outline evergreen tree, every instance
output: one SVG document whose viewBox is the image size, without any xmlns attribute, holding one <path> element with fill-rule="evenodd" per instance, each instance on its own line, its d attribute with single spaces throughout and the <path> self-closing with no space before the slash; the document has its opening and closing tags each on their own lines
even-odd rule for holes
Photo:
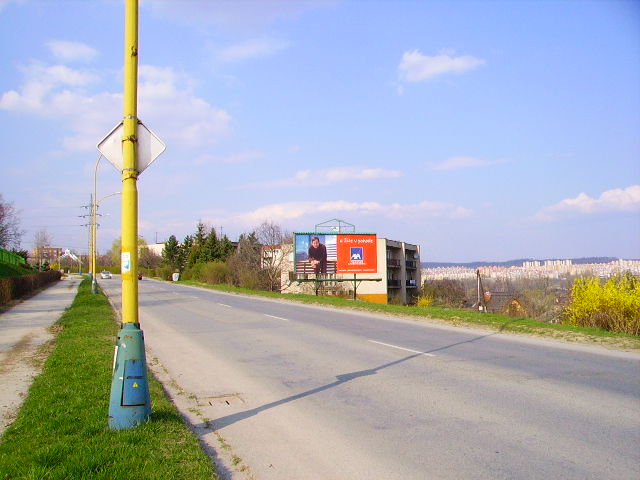
<svg viewBox="0 0 640 480">
<path fill-rule="evenodd" d="M 220 260 L 225 261 L 232 255 L 234 251 L 234 247 L 232 243 L 225 234 L 222 239 L 218 243 L 218 249 L 217 256 Z"/>
<path fill-rule="evenodd" d="M 206 237 L 198 259 L 199 263 L 205 263 L 220 259 L 219 258 L 218 253 L 218 241 L 215 229 L 212 228 Z"/>
<path fill-rule="evenodd" d="M 194 245 L 194 240 L 192 236 L 188 235 L 184 238 L 180 250 L 180 259 L 181 271 L 188 265 L 189 259 L 191 255 L 191 251 Z"/>
<path fill-rule="evenodd" d="M 176 237 L 173 235 L 171 235 L 165 244 L 164 248 L 162 252 L 162 257 L 165 263 L 173 269 L 176 270 L 181 270 L 180 266 L 181 264 L 180 260 L 181 248 L 177 241 Z"/>
<path fill-rule="evenodd" d="M 207 234 L 207 230 L 205 226 L 200 220 L 197 225 L 197 229 L 195 234 L 193 238 L 193 244 L 192 244 L 188 254 L 188 266 L 190 267 L 197 263 L 201 262 L 203 257 L 203 250 L 205 245 Z"/>
</svg>

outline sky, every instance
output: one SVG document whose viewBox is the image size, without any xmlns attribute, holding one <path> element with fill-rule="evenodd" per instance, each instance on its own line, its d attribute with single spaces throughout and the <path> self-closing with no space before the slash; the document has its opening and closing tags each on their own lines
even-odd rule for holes
<svg viewBox="0 0 640 480">
<path fill-rule="evenodd" d="M 251 1 L 197 1 L 141 0 L 139 8 L 138 118 L 166 144 L 166 150 L 139 176 L 139 233 L 149 243 L 193 234 L 200 220 L 233 240 L 268 220 L 290 231 L 313 231 L 316 225 L 336 218 L 355 225 L 356 230 L 421 246 L 421 261 L 502 261 L 517 258 L 640 257 L 640 2 L 636 0 L 436 1 L 401 0 Z M 120 234 L 119 170 L 99 155 L 96 145 L 123 119 L 124 2 L 113 0 L 0 0 L 0 194 L 20 212 L 23 248 L 33 248 L 35 233 L 45 228 L 54 246 L 88 251 L 88 212 L 96 170 L 99 206 L 98 250 L 103 253 Z"/>
</svg>

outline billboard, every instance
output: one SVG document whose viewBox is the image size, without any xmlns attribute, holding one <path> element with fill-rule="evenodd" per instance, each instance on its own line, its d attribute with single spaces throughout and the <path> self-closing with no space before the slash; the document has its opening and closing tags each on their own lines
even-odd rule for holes
<svg viewBox="0 0 640 480">
<path fill-rule="evenodd" d="M 294 233 L 295 250 L 294 261 L 296 274 L 377 273 L 377 234 L 365 233 L 343 233 L 337 234 L 309 233 Z"/>
</svg>

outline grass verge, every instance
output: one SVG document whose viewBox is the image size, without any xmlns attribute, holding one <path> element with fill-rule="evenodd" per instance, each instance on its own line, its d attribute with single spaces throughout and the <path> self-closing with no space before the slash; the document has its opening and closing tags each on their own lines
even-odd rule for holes
<svg viewBox="0 0 640 480">
<path fill-rule="evenodd" d="M 304 294 L 292 294 L 273 292 L 258 291 L 224 285 L 212 285 L 195 281 L 188 280 L 177 282 L 183 284 L 213 289 L 230 293 L 259 296 L 283 300 L 289 300 L 303 303 L 353 309 L 378 313 L 413 317 L 417 319 L 437 320 L 443 323 L 451 325 L 490 329 L 491 330 L 553 338 L 568 341 L 592 344 L 598 344 L 606 347 L 636 350 L 640 349 L 640 337 L 592 328 L 572 326 L 561 324 L 550 324 L 527 318 L 514 318 L 503 315 L 449 308 L 408 306 L 379 304 L 335 297 Z"/>
<path fill-rule="evenodd" d="M 186 428 L 181 417 L 173 405 L 166 397 L 160 383 L 149 373 L 149 384 L 153 412 L 150 421 L 133 429 L 120 431 L 109 430 L 107 424 L 114 344 L 117 327 L 112 309 L 103 294 L 91 294 L 89 280 L 84 280 L 74 301 L 57 323 L 58 333 L 53 350 L 43 367 L 43 371 L 35 380 L 15 422 L 5 431 L 0 441 L 0 479 L 160 479 L 217 479 L 213 464 L 203 451 L 194 435 Z"/>
</svg>

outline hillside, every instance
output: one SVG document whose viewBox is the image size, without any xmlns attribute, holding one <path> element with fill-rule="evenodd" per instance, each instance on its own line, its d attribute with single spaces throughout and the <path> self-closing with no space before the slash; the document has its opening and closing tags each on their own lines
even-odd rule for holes
<svg viewBox="0 0 640 480">
<path fill-rule="evenodd" d="M 31 273 L 35 273 L 32 270 L 19 267 L 15 265 L 0 263 L 0 278 L 12 277 L 19 276 Z"/>
</svg>

